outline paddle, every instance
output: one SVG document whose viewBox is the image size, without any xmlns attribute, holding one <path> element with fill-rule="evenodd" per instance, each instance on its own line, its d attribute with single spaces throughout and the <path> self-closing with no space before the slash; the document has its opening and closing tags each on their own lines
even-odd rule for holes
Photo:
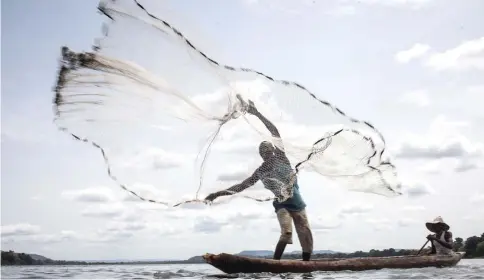
<svg viewBox="0 0 484 280">
<path fill-rule="evenodd" d="M 424 248 L 426 246 L 430 240 L 427 240 L 421 248 L 416 255 L 418 256 Z"/>
</svg>

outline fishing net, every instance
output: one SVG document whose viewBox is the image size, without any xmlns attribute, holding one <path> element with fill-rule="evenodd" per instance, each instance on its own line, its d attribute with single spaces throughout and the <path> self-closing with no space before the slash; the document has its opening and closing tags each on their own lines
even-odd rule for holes
<svg viewBox="0 0 484 280">
<path fill-rule="evenodd" d="M 197 35 L 197 30 L 187 27 L 186 34 L 176 28 L 176 19 L 151 15 L 145 7 L 133 0 L 100 1 L 99 9 L 109 20 L 103 27 L 103 36 L 97 40 L 92 52 L 75 52 L 66 47 L 62 48 L 61 66 L 55 91 L 54 106 L 56 125 L 76 139 L 89 143 L 101 151 L 110 178 L 125 190 L 145 201 L 170 205 L 202 201 L 207 194 L 233 187 L 216 201 L 220 202 L 235 197 L 245 197 L 261 201 L 272 200 L 284 201 L 292 197 L 297 177 L 302 171 L 315 172 L 350 190 L 392 196 L 400 194 L 400 186 L 394 166 L 386 159 L 384 138 L 371 124 L 351 117 L 296 82 L 287 81 L 247 68 L 230 66 L 216 60 L 210 50 L 202 50 L 188 37 Z M 149 197 L 137 191 L 135 185 L 148 184 L 164 191 L 165 196 Z M 251 189 L 240 183 L 253 174 L 257 168 Z M 262 165 L 261 153 L 266 159 Z"/>
</svg>

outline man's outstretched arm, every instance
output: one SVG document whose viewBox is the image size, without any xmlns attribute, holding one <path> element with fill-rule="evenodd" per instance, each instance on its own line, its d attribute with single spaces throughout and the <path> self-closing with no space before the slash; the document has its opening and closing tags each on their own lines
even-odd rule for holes
<svg viewBox="0 0 484 280">
<path fill-rule="evenodd" d="M 246 189 L 254 185 L 259 179 L 259 169 L 257 169 L 253 174 L 242 182 L 231 187 L 225 190 L 220 191 L 213 193 L 209 195 L 205 198 L 205 201 L 210 201 L 210 202 L 217 198 L 217 197 L 230 195 L 241 192 Z"/>
</svg>

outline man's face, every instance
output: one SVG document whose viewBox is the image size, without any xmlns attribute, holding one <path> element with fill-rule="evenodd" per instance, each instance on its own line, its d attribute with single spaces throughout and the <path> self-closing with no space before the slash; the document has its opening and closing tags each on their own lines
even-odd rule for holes
<svg viewBox="0 0 484 280">
<path fill-rule="evenodd" d="M 261 157 L 265 160 L 266 160 L 272 156 L 274 152 L 274 148 L 272 144 L 269 142 L 265 141 L 261 143 L 259 147 L 259 153 Z"/>
<path fill-rule="evenodd" d="M 443 226 L 439 225 L 438 225 L 436 229 L 436 232 L 439 233 L 443 232 L 444 230 Z"/>
</svg>

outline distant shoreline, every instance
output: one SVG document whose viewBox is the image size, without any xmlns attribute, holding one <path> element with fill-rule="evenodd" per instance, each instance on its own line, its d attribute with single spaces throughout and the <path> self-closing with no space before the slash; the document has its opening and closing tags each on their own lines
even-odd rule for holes
<svg viewBox="0 0 484 280">
<path fill-rule="evenodd" d="M 119 261 L 115 260 L 111 261 L 76 261 L 54 260 L 37 254 L 19 253 L 12 251 L 1 251 L 1 266 L 6 266 L 13 265 L 17 266 L 30 265 L 133 265 L 138 264 L 142 265 L 155 264 L 200 264 L 205 262 L 202 256 L 195 256 L 185 260 L 139 260 Z M 412 249 L 400 249 L 388 248 L 390 249 L 378 250 L 373 249 L 368 252 L 358 251 L 351 253 L 345 253 L 328 250 L 317 250 L 313 251 L 312 259 L 324 259 L 329 258 L 336 259 L 366 257 L 387 257 L 417 255 L 418 250 Z M 484 232 L 480 237 L 476 236 L 469 237 L 465 241 L 459 237 L 455 238 L 453 251 L 465 251 L 464 259 L 484 259 Z M 266 258 L 267 259 L 272 258 L 274 252 L 266 250 L 247 250 L 234 255 L 250 257 Z M 292 251 L 283 255 L 282 259 L 301 259 L 301 251 Z"/>
<path fill-rule="evenodd" d="M 29 266 L 36 265 L 40 266 L 51 265 L 77 265 L 81 266 L 102 265 L 153 265 L 176 264 L 204 264 L 205 262 L 201 256 L 195 256 L 185 260 L 149 261 L 77 261 L 53 260 L 46 257 L 34 254 L 18 253 L 11 251 L 2 251 L 2 259 L 1 266 Z M 313 254 L 313 259 L 338 258 L 376 257 L 415 255 L 418 251 L 413 249 L 409 250 L 404 249 L 398 250 L 391 248 L 380 251 L 381 250 L 371 250 L 367 252 L 358 251 L 353 253 L 345 253 L 326 251 L 330 253 Z M 244 251 L 237 254 L 243 256 L 265 258 L 272 258 L 272 252 L 268 251 Z M 300 259 L 300 254 L 296 254 L 292 252 L 283 255 L 283 259 Z M 468 257 L 468 259 L 484 259 L 484 256 Z"/>
</svg>

